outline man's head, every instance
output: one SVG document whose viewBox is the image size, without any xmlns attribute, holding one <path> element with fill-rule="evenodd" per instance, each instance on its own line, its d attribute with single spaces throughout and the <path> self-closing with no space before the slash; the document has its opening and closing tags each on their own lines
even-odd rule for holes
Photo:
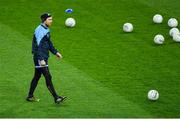
<svg viewBox="0 0 180 119">
<path fill-rule="evenodd" d="M 50 27 L 52 24 L 52 20 L 53 22 L 51 14 L 47 13 L 43 13 L 40 18 L 41 18 L 42 22 L 43 23 L 47 26 Z"/>
</svg>

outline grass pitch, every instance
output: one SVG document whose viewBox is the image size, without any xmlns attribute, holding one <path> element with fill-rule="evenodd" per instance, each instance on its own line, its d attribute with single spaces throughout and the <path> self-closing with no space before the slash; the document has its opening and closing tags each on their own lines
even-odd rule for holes
<svg viewBox="0 0 180 119">
<path fill-rule="evenodd" d="M 8 0 L 1 0 L 0 9 L 1 13 L 0 26 L 0 91 L 0 117 L 93 117 L 105 118 L 115 117 L 179 117 L 180 111 L 180 72 L 180 57 L 179 53 L 180 49 L 180 44 L 174 43 L 168 34 L 169 30 L 167 22 L 170 17 L 180 18 L 180 11 L 178 11 L 180 2 L 176 0 L 120 0 L 35 0 L 20 0 L 16 1 Z M 54 85 L 59 94 L 68 96 L 68 100 L 61 105 L 55 105 L 51 96 L 46 87 L 44 78 L 40 79 L 35 95 L 41 99 L 39 103 L 30 103 L 25 101 L 34 70 L 31 52 L 31 41 L 34 30 L 40 22 L 39 15 L 44 12 L 49 12 L 53 15 L 54 21 L 51 31 L 52 40 L 57 49 L 59 49 L 64 58 L 59 62 L 52 54 L 49 60 L 49 65 L 53 78 Z M 154 102 L 147 100 L 147 92 L 151 89 L 155 89 L 159 91 L 160 97 L 158 101 Z M 74 17 L 77 23 L 76 27 L 71 29 L 64 26 L 64 22 L 67 17 Z M 131 22 L 134 26 L 134 33 L 126 33 L 122 32 L 122 25 L 126 22 Z M 162 34 L 165 38 L 165 44 L 158 46 L 153 43 L 153 39 L 156 34 Z M 162 14 L 164 19 L 163 23 L 157 25 L 152 23 L 152 16 L 157 13 Z M 72 8 L 75 12 L 71 14 L 67 14 L 63 11 L 67 8 Z"/>
</svg>

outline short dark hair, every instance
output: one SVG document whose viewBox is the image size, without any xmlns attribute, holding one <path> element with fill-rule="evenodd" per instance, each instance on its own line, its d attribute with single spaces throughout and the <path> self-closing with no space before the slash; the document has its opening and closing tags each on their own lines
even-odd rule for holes
<svg viewBox="0 0 180 119">
<path fill-rule="evenodd" d="M 51 14 L 47 13 L 43 13 L 40 17 L 42 22 L 43 22 L 49 17 L 51 17 Z"/>
</svg>

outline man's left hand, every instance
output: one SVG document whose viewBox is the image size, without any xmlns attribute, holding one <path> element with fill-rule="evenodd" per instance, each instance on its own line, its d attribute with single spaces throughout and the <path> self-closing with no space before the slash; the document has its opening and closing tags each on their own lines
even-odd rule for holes
<svg viewBox="0 0 180 119">
<path fill-rule="evenodd" d="M 58 59 L 62 59 L 62 55 L 58 52 L 57 51 L 56 55 Z"/>
</svg>

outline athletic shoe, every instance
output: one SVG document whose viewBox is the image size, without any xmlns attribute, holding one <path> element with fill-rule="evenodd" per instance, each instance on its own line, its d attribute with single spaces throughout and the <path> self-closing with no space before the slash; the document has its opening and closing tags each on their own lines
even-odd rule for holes
<svg viewBox="0 0 180 119">
<path fill-rule="evenodd" d="M 36 99 L 33 95 L 33 97 L 27 97 L 26 100 L 30 102 L 39 102 L 41 100 L 37 98 Z"/>
<path fill-rule="evenodd" d="M 55 103 L 58 104 L 64 101 L 67 97 L 63 96 L 59 96 L 55 99 Z"/>
</svg>

